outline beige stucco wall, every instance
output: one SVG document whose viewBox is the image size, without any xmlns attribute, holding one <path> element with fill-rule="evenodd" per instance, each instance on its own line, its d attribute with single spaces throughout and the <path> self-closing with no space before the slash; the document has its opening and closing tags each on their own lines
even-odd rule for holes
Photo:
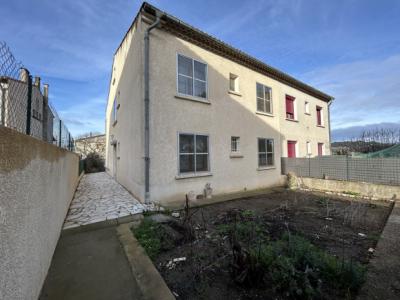
<svg viewBox="0 0 400 300">
<path fill-rule="evenodd" d="M 322 128 L 316 126 L 315 105 L 320 105 L 324 110 L 325 122 L 327 126 L 327 103 L 285 85 L 250 69 L 176 37 L 162 30 L 156 29 L 151 32 L 150 43 L 150 165 L 150 197 L 152 201 L 163 203 L 183 200 L 186 193 L 193 191 L 197 194 L 202 194 L 206 183 L 211 183 L 214 194 L 231 193 L 283 184 L 280 169 L 280 157 L 287 155 L 287 140 L 298 140 L 298 156 L 306 156 L 306 140 L 312 141 L 313 155 L 317 153 L 317 142 L 326 143 L 325 155 L 329 153 L 329 127 Z M 210 169 L 209 176 L 183 179 L 178 175 L 178 132 L 204 134 L 209 135 Z M 177 97 L 176 74 L 177 53 L 202 61 L 208 65 L 208 103 L 197 102 Z M 139 117 L 141 123 L 131 124 L 137 119 L 131 115 L 139 111 L 143 116 L 143 89 L 140 94 L 135 91 L 135 96 L 139 95 L 139 103 L 125 108 L 131 116 L 124 124 L 118 120 L 116 127 L 129 129 L 133 126 L 140 130 L 135 137 L 120 135 L 121 143 L 139 144 L 143 150 L 143 118 Z M 275 142 L 275 167 L 261 170 L 258 167 L 257 138 L 273 138 Z M 256 82 L 272 87 L 273 117 L 256 113 Z M 285 120 L 285 93 L 295 97 L 299 122 L 292 122 Z M 136 76 L 143 77 L 141 57 L 130 58 L 128 53 L 126 64 L 129 59 L 135 60 L 136 68 L 130 68 L 128 72 L 123 74 L 129 81 L 124 83 L 135 82 Z M 144 173 L 142 164 L 133 165 L 132 160 L 140 159 L 143 164 L 143 156 L 139 157 L 135 154 L 125 155 L 121 154 L 119 162 L 128 168 L 141 167 L 140 171 Z M 242 157 L 233 159 L 230 155 L 230 136 L 239 136 Z M 228 93 L 230 72 L 239 76 L 240 96 Z M 139 20 L 138 40 L 130 48 L 143 53 L 143 30 L 147 25 Z M 137 189 L 117 172 L 117 179 L 132 191 Z M 311 116 L 304 115 L 303 107 L 306 100 L 310 103 Z M 119 129 L 111 128 L 109 135 Z M 110 99 L 108 117 L 111 112 Z M 110 158 L 108 165 L 111 169 Z M 111 151 L 107 151 L 109 157 Z"/>
<path fill-rule="evenodd" d="M 129 30 L 125 39 L 114 56 L 113 65 L 106 116 L 106 169 L 108 173 L 116 178 L 120 184 L 121 184 L 140 200 L 144 202 L 144 164 L 143 155 L 144 151 L 143 140 L 143 133 L 144 129 L 143 120 L 144 105 L 143 104 L 143 34 L 141 30 L 141 22 L 137 23 Z M 120 106 L 117 112 L 117 122 L 114 123 L 111 116 L 114 98 Z M 111 144 L 112 136 L 117 145 L 115 151 Z"/>
<path fill-rule="evenodd" d="M 0 127 L 0 287 L 0 299 L 37 299 L 48 270 L 70 202 L 73 196 L 77 182 L 79 156 L 67 151 L 4 127 Z"/>
</svg>

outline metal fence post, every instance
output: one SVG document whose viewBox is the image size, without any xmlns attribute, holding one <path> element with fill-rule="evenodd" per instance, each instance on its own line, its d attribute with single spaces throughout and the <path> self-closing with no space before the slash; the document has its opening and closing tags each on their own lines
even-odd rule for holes
<svg viewBox="0 0 400 300">
<path fill-rule="evenodd" d="M 26 134 L 29 135 L 31 134 L 31 119 L 32 101 L 32 76 L 30 75 L 28 75 L 28 85 L 27 102 L 27 106 L 26 125 Z"/>
<path fill-rule="evenodd" d="M 62 122 L 63 121 L 59 120 L 59 139 L 58 143 L 60 148 L 62 143 L 61 144 L 62 137 L 61 139 L 62 135 L 61 137 L 62 133 Z"/>
<path fill-rule="evenodd" d="M 309 164 L 309 171 L 308 174 L 309 172 L 309 177 L 311 177 L 311 156 L 309 156 L 308 163 L 309 161 L 308 166 Z"/>
<path fill-rule="evenodd" d="M 348 182 L 349 178 L 349 157 L 347 153 L 346 158 L 346 179 Z"/>
</svg>

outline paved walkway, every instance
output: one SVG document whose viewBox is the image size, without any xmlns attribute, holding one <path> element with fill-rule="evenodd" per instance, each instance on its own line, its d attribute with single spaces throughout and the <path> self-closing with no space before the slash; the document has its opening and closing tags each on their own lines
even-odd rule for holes
<svg viewBox="0 0 400 300">
<path fill-rule="evenodd" d="M 40 300 L 131 300 L 133 299 L 138 300 L 143 299 L 140 289 L 135 279 L 132 274 L 129 263 L 117 236 L 116 227 L 112 226 L 107 228 L 89 231 L 77 232 L 64 232 L 61 236 L 52 260 L 51 266 L 41 292 Z"/>
<path fill-rule="evenodd" d="M 134 198 L 130 193 L 105 172 L 89 174 L 83 176 L 76 191 L 64 224 L 64 229 L 74 228 L 80 226 L 118 218 L 130 215 L 141 213 L 147 209 L 147 207 Z"/>
</svg>

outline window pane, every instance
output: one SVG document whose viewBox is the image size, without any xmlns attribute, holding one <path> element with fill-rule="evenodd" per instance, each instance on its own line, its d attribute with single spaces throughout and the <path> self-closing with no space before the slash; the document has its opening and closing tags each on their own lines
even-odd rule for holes
<svg viewBox="0 0 400 300">
<path fill-rule="evenodd" d="M 208 138 L 207 136 L 197 135 L 196 138 L 196 153 L 208 153 Z"/>
<path fill-rule="evenodd" d="M 267 156 L 267 165 L 269 166 L 273 166 L 274 164 L 274 160 L 273 155 L 272 153 L 268 153 Z"/>
<path fill-rule="evenodd" d="M 178 76 L 178 92 L 182 94 L 191 95 L 193 95 L 193 90 L 192 92 L 193 87 L 193 83 L 191 78 L 186 77 L 179 75 Z"/>
<path fill-rule="evenodd" d="M 260 98 L 264 98 L 264 94 L 263 87 L 261 84 L 257 83 L 256 85 L 257 93 L 257 97 Z"/>
<path fill-rule="evenodd" d="M 273 140 L 269 139 L 268 141 L 267 139 L 267 152 L 273 152 Z"/>
<path fill-rule="evenodd" d="M 235 89 L 235 79 L 231 77 L 230 80 L 230 89 L 231 91 L 235 91 L 236 87 Z"/>
<path fill-rule="evenodd" d="M 193 77 L 192 63 L 192 59 L 184 57 L 185 56 L 178 55 L 178 73 L 181 74 L 188 76 Z"/>
<path fill-rule="evenodd" d="M 268 100 L 269 101 L 265 101 L 265 107 L 266 105 L 265 109 L 265 112 L 270 113 L 272 113 L 271 104 L 272 103 Z"/>
<path fill-rule="evenodd" d="M 179 148 L 180 154 L 185 153 L 194 153 L 194 135 L 191 135 L 181 134 L 179 140 L 180 145 Z"/>
<path fill-rule="evenodd" d="M 270 100 L 271 99 L 270 95 L 271 97 L 271 89 L 269 87 L 265 87 L 265 94 L 264 92 L 265 96 L 265 100 L 266 99 Z"/>
<path fill-rule="evenodd" d="M 204 98 L 206 98 L 206 86 L 205 82 L 200 81 L 196 80 L 195 79 L 194 92 L 194 96 Z"/>
<path fill-rule="evenodd" d="M 265 106 L 264 108 L 265 101 L 263 99 L 257 98 L 257 110 L 260 111 L 265 112 Z"/>
<path fill-rule="evenodd" d="M 196 170 L 197 172 L 202 171 L 208 171 L 208 154 L 200 154 L 196 155 Z"/>
<path fill-rule="evenodd" d="M 266 166 L 267 164 L 267 155 L 265 154 L 260 154 L 258 155 L 259 157 L 259 166 Z"/>
<path fill-rule="evenodd" d="M 199 79 L 205 81 L 206 81 L 206 65 L 202 63 L 195 61 L 194 62 L 194 75 L 195 79 Z"/>
<path fill-rule="evenodd" d="M 258 139 L 258 152 L 266 152 L 266 150 L 265 139 Z"/>
<path fill-rule="evenodd" d="M 180 173 L 190 172 L 194 172 L 194 155 L 192 154 L 190 155 L 180 155 Z"/>
</svg>

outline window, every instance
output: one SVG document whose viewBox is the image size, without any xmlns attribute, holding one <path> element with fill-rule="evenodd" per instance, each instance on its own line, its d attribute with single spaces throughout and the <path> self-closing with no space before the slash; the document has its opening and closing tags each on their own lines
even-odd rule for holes
<svg viewBox="0 0 400 300">
<path fill-rule="evenodd" d="M 317 106 L 316 109 L 317 121 L 317 125 L 319 126 L 323 126 L 323 112 L 321 107 Z"/>
<path fill-rule="evenodd" d="M 240 152 L 240 148 L 239 147 L 240 143 L 239 143 L 240 141 L 240 137 L 236 137 L 232 136 L 231 139 L 231 152 Z"/>
<path fill-rule="evenodd" d="M 272 114 L 272 97 L 271 88 L 268 87 L 258 83 L 256 84 L 257 104 L 257 111 Z"/>
<path fill-rule="evenodd" d="M 259 167 L 263 167 L 274 166 L 274 143 L 273 139 L 258 138 L 258 163 Z"/>
<path fill-rule="evenodd" d="M 180 94 L 198 97 L 207 99 L 207 65 L 195 60 L 178 54 L 178 93 Z"/>
<path fill-rule="evenodd" d="M 209 140 L 207 135 L 183 134 L 179 134 L 179 173 L 192 173 L 209 171 Z"/>
<path fill-rule="evenodd" d="M 322 143 L 318 143 L 318 156 L 322 156 L 324 155 L 323 151 L 324 153 L 323 149 L 324 151 L 323 147 L 324 149 L 324 144 Z"/>
<path fill-rule="evenodd" d="M 306 152 L 307 156 L 310 156 L 312 154 L 311 147 L 311 142 L 307 141 L 306 144 Z"/>
<path fill-rule="evenodd" d="M 288 147 L 288 156 L 289 158 L 294 157 L 296 157 L 296 146 L 297 142 L 295 141 L 288 141 L 287 145 Z"/>
<path fill-rule="evenodd" d="M 238 94 L 239 90 L 239 78 L 238 76 L 231 73 L 230 72 L 229 87 L 230 91 L 237 92 Z"/>
<path fill-rule="evenodd" d="M 305 114 L 310 114 L 309 102 L 306 101 L 305 104 L 304 111 L 305 109 Z"/>
<path fill-rule="evenodd" d="M 295 98 L 291 96 L 287 95 L 286 96 L 286 118 L 291 120 L 295 120 L 295 107 L 294 102 L 295 104 Z"/>
<path fill-rule="evenodd" d="M 112 121 L 114 125 L 117 121 L 117 98 L 115 97 L 113 102 L 112 115 Z"/>
</svg>

